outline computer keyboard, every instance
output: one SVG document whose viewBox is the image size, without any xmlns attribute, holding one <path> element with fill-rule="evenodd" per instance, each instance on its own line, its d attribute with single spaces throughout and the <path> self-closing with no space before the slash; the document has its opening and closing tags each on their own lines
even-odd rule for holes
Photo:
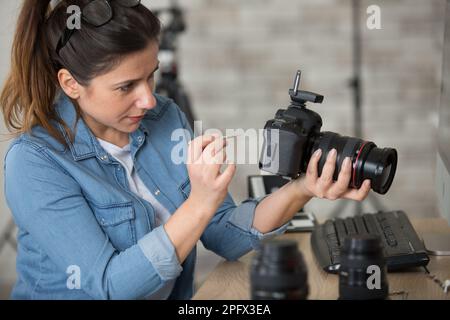
<svg viewBox="0 0 450 320">
<path fill-rule="evenodd" d="M 427 266 L 429 259 L 425 248 L 404 211 L 381 211 L 373 214 L 365 214 L 349 218 L 342 219 L 340 218 L 328 220 L 324 223 L 317 226 L 311 236 L 311 243 L 312 249 L 317 260 L 320 265 L 326 272 L 337 273 L 340 266 L 340 251 L 344 242 L 345 237 L 354 234 L 375 234 L 380 236 L 384 250 L 388 271 L 392 271 L 419 266 Z"/>
</svg>

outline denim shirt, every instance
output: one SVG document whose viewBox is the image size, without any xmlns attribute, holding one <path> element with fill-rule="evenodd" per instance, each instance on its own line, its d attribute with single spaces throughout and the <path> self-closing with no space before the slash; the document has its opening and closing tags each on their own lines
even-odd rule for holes
<svg viewBox="0 0 450 320">
<path fill-rule="evenodd" d="M 5 157 L 4 166 L 6 200 L 18 227 L 17 280 L 12 292 L 12 299 L 145 299 L 168 282 L 175 280 L 175 285 L 168 299 L 190 299 L 193 294 L 193 280 L 196 255 L 195 246 L 181 265 L 178 260 L 175 249 L 163 226 L 155 226 L 155 215 L 151 204 L 130 191 L 124 168 L 104 150 L 83 120 L 79 119 L 76 125 L 75 138 L 73 143 L 65 136 L 68 148 L 61 144 L 40 126 L 35 126 L 30 134 L 22 134 L 12 142 Z M 187 133 L 185 144 L 192 133 L 183 114 L 172 100 L 157 95 L 157 106 L 147 112 L 138 129 L 130 135 L 131 151 L 135 168 L 146 187 L 172 215 L 189 196 L 191 187 L 185 163 L 177 164 L 171 160 L 172 149 L 181 142 L 172 140 L 171 136 L 174 129 L 185 128 Z M 284 232 L 287 225 L 263 235 L 252 227 L 255 209 L 260 199 L 249 199 L 237 206 L 229 194 L 207 226 L 200 239 L 205 247 L 228 260 L 235 260 L 251 250 L 257 248 L 262 239 Z M 76 112 L 71 100 L 61 93 L 53 106 L 70 129 L 75 126 Z M 60 125 L 55 124 L 58 130 L 64 133 Z"/>
</svg>

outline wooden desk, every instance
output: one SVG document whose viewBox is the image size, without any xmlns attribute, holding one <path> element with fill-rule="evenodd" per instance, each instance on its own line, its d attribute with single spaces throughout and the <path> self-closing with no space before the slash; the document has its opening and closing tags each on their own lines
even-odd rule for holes
<svg viewBox="0 0 450 320">
<path fill-rule="evenodd" d="M 249 267 L 254 251 L 242 257 L 239 261 L 233 262 L 224 261 L 219 264 L 208 277 L 193 297 L 194 300 L 208 300 L 213 299 L 233 300 L 250 299 Z M 338 276 L 324 272 L 317 264 L 313 255 L 310 244 L 310 233 L 289 233 L 280 236 L 280 238 L 298 241 L 300 249 L 304 256 L 308 269 L 308 277 L 310 292 L 308 299 L 338 299 Z M 418 268 L 406 272 L 388 273 L 389 291 L 408 291 L 407 299 L 450 299 L 450 293 L 444 294 L 437 284 L 425 275 L 423 268 Z M 445 219 L 435 218 L 427 219 L 412 219 L 412 223 L 419 235 L 427 232 L 440 233 L 450 233 L 450 228 Z M 437 275 L 441 280 L 450 279 L 450 256 L 442 257 L 430 256 L 428 267 L 431 273 Z M 393 296 L 392 300 L 401 298 Z"/>
</svg>

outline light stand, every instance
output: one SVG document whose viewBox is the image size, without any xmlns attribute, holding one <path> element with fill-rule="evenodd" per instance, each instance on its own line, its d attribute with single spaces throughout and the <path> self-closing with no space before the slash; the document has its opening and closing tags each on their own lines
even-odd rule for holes
<svg viewBox="0 0 450 320">
<path fill-rule="evenodd" d="M 361 29 L 360 25 L 361 21 L 360 16 L 360 0 L 352 0 L 352 34 L 353 72 L 353 76 L 349 83 L 353 93 L 354 137 L 362 137 L 362 96 L 361 92 L 362 56 L 362 50 Z M 376 210 L 381 211 L 387 211 L 386 207 L 370 192 L 367 199 L 372 203 Z M 348 203 L 348 199 L 340 202 L 332 212 L 330 217 L 338 217 Z M 362 202 L 356 202 L 355 209 L 355 214 L 358 215 L 362 213 Z"/>
</svg>

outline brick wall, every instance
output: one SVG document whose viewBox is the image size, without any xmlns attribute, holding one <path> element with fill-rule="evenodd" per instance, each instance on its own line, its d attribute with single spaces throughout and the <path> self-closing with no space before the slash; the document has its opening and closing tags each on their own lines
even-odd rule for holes
<svg viewBox="0 0 450 320">
<path fill-rule="evenodd" d="M 321 114 L 324 122 L 323 130 L 333 131 L 346 135 L 353 135 L 353 102 L 348 82 L 352 75 L 352 13 L 350 0 L 291 1 L 283 0 L 199 0 L 179 2 L 187 10 L 188 32 L 182 36 L 180 45 L 182 79 L 192 96 L 196 112 L 206 128 L 262 128 L 267 120 L 273 116 L 278 107 L 288 104 L 287 90 L 291 87 L 295 70 L 300 67 L 303 72 L 302 88 L 326 95 L 323 105 L 310 105 Z M 404 210 L 412 215 L 436 215 L 434 183 L 436 110 L 439 94 L 444 0 L 423 1 L 419 0 L 373 1 L 363 0 L 360 11 L 363 46 L 362 82 L 363 86 L 363 138 L 373 141 L 381 147 L 396 147 L 399 153 L 399 166 L 394 183 L 388 194 L 382 197 L 375 195 L 388 208 Z M 258 173 L 257 167 L 240 166 L 230 189 L 237 201 L 244 199 L 246 194 L 245 175 Z M 381 8 L 381 30 L 366 29 L 366 8 L 374 3 Z M 307 206 L 319 215 L 327 215 L 336 205 L 336 201 L 314 200 Z M 163 6 L 167 1 L 151 1 L 150 8 Z M 365 210 L 375 209 L 370 201 L 365 201 Z M 343 214 L 354 212 L 348 208 Z"/>
</svg>

